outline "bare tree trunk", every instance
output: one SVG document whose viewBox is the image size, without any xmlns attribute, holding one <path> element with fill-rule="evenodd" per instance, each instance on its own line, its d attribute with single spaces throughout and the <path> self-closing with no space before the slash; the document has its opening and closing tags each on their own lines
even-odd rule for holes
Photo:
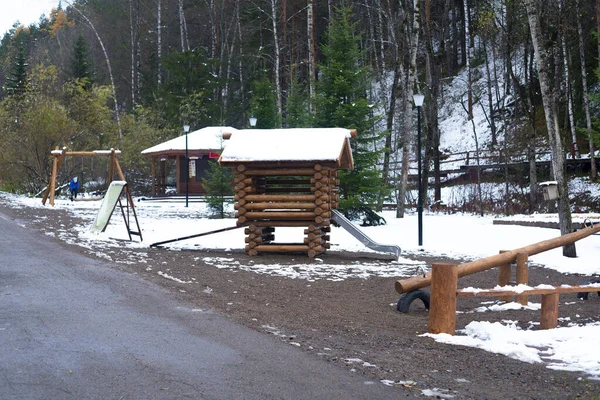
<svg viewBox="0 0 600 400">
<path fill-rule="evenodd" d="M 486 75 L 486 79 L 488 99 L 489 115 L 489 119 L 491 134 L 492 146 L 495 146 L 497 143 L 496 130 L 494 110 L 493 94 L 492 89 L 492 80 L 496 80 L 491 75 L 488 50 L 487 39 L 483 39 L 483 47 L 485 54 Z M 494 47 L 493 43 L 491 47 Z"/>
<path fill-rule="evenodd" d="M 178 8 L 180 27 L 180 31 L 181 51 L 183 52 L 190 49 L 189 45 L 189 41 L 187 35 L 187 27 L 184 10 L 183 5 L 183 0 L 179 0 L 178 4 Z"/>
<path fill-rule="evenodd" d="M 314 36 L 314 15 L 313 10 L 314 4 L 314 0 L 308 0 L 307 9 L 307 29 L 308 51 L 308 65 L 309 71 L 308 76 L 309 92 L 309 111 L 314 115 L 316 111 L 315 107 L 316 89 L 315 85 L 316 73 L 316 52 Z"/>
<path fill-rule="evenodd" d="M 238 72 L 240 83 L 241 100 L 242 104 L 245 102 L 245 94 L 244 75 L 243 62 L 244 56 L 242 42 L 243 44 L 243 37 L 241 25 L 240 10 L 240 0 L 236 0 L 236 17 L 238 34 L 239 52 L 239 57 Z"/>
<path fill-rule="evenodd" d="M 472 55 L 473 46 L 472 45 L 470 27 L 469 22 L 470 16 L 467 0 L 464 0 L 464 26 L 466 49 L 465 63 L 467 72 L 467 119 L 471 122 L 473 131 L 476 148 L 476 160 L 477 168 L 476 172 L 477 182 L 478 203 L 480 215 L 484 216 L 481 183 L 480 160 L 479 143 L 475 124 L 473 118 L 473 106 L 472 73 L 470 60 Z"/>
<path fill-rule="evenodd" d="M 276 0 L 271 0 L 271 16 L 273 33 L 274 47 L 274 66 L 276 97 L 276 104 L 279 117 L 282 115 L 282 100 L 281 81 L 280 77 L 281 63 L 281 59 L 279 39 L 278 31 L 277 26 L 277 15 Z"/>
<path fill-rule="evenodd" d="M 425 40 L 427 52 L 426 61 L 426 75 L 427 85 L 430 91 L 430 104 L 428 108 L 429 114 L 428 122 L 429 132 L 429 145 L 427 154 L 432 156 L 434 163 L 434 203 L 441 203 L 440 153 L 439 151 L 440 141 L 440 134 L 438 120 L 438 100 L 440 85 L 439 69 L 435 62 L 435 52 L 433 44 L 433 36 L 431 30 L 431 0 L 425 0 Z M 428 156 L 425 165 L 429 167 Z M 428 173 L 424 178 L 428 183 Z"/>
<path fill-rule="evenodd" d="M 586 126 L 589 144 L 590 166 L 590 176 L 593 181 L 597 178 L 597 168 L 595 158 L 595 146 L 592 134 L 592 125 L 590 111 L 588 86 L 587 85 L 587 78 L 585 49 L 583 32 L 580 15 L 580 0 L 576 0 L 576 9 L 578 32 L 579 49 L 581 69 L 583 103 L 586 119 Z M 600 6 L 600 0 L 596 3 Z"/>
<path fill-rule="evenodd" d="M 77 11 L 90 27 L 94 33 L 103 51 L 107 65 L 108 70 L 110 79 L 115 111 L 115 116 L 117 124 L 119 141 L 121 141 L 122 137 L 122 130 L 120 117 L 119 112 L 119 104 L 117 98 L 113 75 L 109 57 L 105 46 L 98 32 L 95 27 L 92 23 L 90 19 L 84 14 L 78 8 L 66 1 L 75 11 Z"/>
<path fill-rule="evenodd" d="M 559 195 L 558 204 L 559 225 L 563 235 L 572 232 L 572 225 L 567 182 L 565 174 L 565 156 L 559 128 L 555 94 L 552 87 L 552 81 L 549 69 L 552 64 L 546 50 L 543 46 L 545 42 L 543 35 L 540 18 L 537 11 L 542 9 L 542 5 L 537 0 L 525 0 L 532 40 L 534 46 L 543 104 L 544 108 L 549 139 L 552 151 L 552 165 L 554 177 L 557 182 Z M 576 248 L 574 243 L 563 247 L 563 255 L 569 257 L 576 257 Z"/>
<path fill-rule="evenodd" d="M 157 0 L 157 81 L 160 86 L 162 83 L 162 33 L 161 35 L 162 29 L 162 17 L 161 0 Z"/>
<path fill-rule="evenodd" d="M 564 15 L 561 15 L 561 20 L 563 21 L 562 28 L 559 32 L 561 40 L 561 46 L 563 58 L 563 64 L 566 84 L 565 87 L 565 94 L 567 98 L 567 112 L 569 119 L 569 123 L 571 135 L 571 152 L 572 158 L 580 158 L 580 153 L 577 141 L 576 130 L 574 118 L 572 95 L 572 89 L 570 71 L 565 36 L 565 20 Z M 564 13 L 563 0 L 559 0 L 557 1 L 559 12 Z"/>
<path fill-rule="evenodd" d="M 396 218 L 404 218 L 406 195 L 408 184 L 408 176 L 410 160 L 410 153 L 412 141 L 411 139 L 414 133 L 413 128 L 413 119 L 410 117 L 413 113 L 413 89 L 415 84 L 417 67 L 416 59 L 419 41 L 420 21 L 420 15 L 419 0 L 413 0 L 412 28 L 410 32 L 410 43 L 409 70 L 407 76 L 405 94 L 406 92 L 404 125 L 401 172 L 401 179 L 397 196 L 397 203 Z"/>
<path fill-rule="evenodd" d="M 131 68 L 131 104 L 134 109 L 136 105 L 136 63 L 135 65 L 136 57 L 136 49 L 135 51 L 136 40 L 134 26 L 134 13 L 133 0 L 129 0 L 129 6 L 130 28 L 130 34 Z"/>
</svg>

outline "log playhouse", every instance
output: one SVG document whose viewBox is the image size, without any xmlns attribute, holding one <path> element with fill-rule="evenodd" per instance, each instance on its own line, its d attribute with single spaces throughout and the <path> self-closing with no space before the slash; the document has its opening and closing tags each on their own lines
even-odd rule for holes
<svg viewBox="0 0 600 400">
<path fill-rule="evenodd" d="M 496 255 L 458 265 L 442 264 L 432 264 L 432 272 L 423 275 L 396 281 L 395 288 L 398 293 L 406 295 L 425 287 L 431 285 L 431 293 L 429 317 L 429 332 L 454 334 L 456 322 L 456 297 L 477 296 L 499 297 L 508 302 L 512 296 L 516 296 L 518 302 L 527 305 L 527 295 L 542 295 L 541 329 L 549 329 L 557 327 L 558 309 L 558 298 L 561 293 L 567 293 L 600 292 L 600 285 L 595 284 L 579 286 L 546 286 L 530 288 L 520 290 L 507 286 L 511 275 L 511 264 L 516 261 L 516 283 L 520 285 L 528 285 L 528 257 L 540 253 L 575 242 L 600 231 L 600 224 L 583 226 L 580 230 L 510 251 L 502 251 Z M 474 290 L 458 290 L 458 278 L 489 269 L 499 266 L 499 289 Z"/>
<path fill-rule="evenodd" d="M 218 161 L 221 166 L 231 167 L 234 175 L 235 205 L 237 225 L 246 227 L 245 250 L 250 256 L 261 253 L 306 253 L 310 258 L 322 253 L 330 247 L 329 236 L 333 210 L 337 208 L 339 199 L 339 188 L 338 169 L 353 169 L 353 160 L 349 140 L 357 131 L 339 128 L 308 128 L 300 129 L 245 130 L 231 135 L 224 132 L 223 138 L 229 140 Z M 305 227 L 303 243 L 279 243 L 274 240 L 276 227 Z"/>
</svg>

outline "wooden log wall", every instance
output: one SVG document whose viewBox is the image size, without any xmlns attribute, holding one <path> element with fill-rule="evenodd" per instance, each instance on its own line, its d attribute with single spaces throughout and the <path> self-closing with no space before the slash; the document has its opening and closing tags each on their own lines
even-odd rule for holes
<svg viewBox="0 0 600 400">
<path fill-rule="evenodd" d="M 339 199 L 339 182 L 337 170 L 319 165 L 311 167 L 301 166 L 280 167 L 266 166 L 257 167 L 240 164 L 234 167 L 235 209 L 238 226 L 246 226 L 245 250 L 248 254 L 302 252 L 313 258 L 330 248 L 329 238 L 332 210 L 337 208 Z M 303 243 L 279 243 L 275 241 L 275 227 L 305 227 Z"/>
</svg>

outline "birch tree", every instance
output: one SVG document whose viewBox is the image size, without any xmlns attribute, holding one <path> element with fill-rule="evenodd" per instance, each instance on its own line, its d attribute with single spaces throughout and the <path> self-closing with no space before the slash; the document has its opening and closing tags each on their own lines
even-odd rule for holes
<svg viewBox="0 0 600 400">
<path fill-rule="evenodd" d="M 280 74 L 281 66 L 281 57 L 279 40 L 279 36 L 277 26 L 277 13 L 276 0 L 271 0 L 271 17 L 273 33 L 274 49 L 274 75 L 276 95 L 276 102 L 278 114 L 281 116 L 282 114 L 282 95 Z"/>
<path fill-rule="evenodd" d="M 559 126 L 555 93 L 553 89 L 551 72 L 553 63 L 544 45 L 545 43 L 539 11 L 544 9 L 540 0 L 524 0 L 530 27 L 530 31 L 536 59 L 547 129 L 552 155 L 552 170 L 558 186 L 558 211 L 561 234 L 567 234 L 572 232 L 572 224 L 568 192 L 567 180 L 565 176 L 565 156 Z M 576 248 L 574 243 L 563 247 L 563 255 L 569 257 L 576 257 Z"/>
<path fill-rule="evenodd" d="M 179 23 L 180 29 L 180 33 L 181 51 L 183 52 L 190 49 L 189 41 L 187 34 L 187 27 L 184 10 L 183 5 L 183 0 L 179 0 L 178 5 Z"/>
<path fill-rule="evenodd" d="M 310 99 L 309 104 L 311 114 L 315 114 L 315 104 L 316 91 L 315 87 L 316 71 L 316 51 L 314 35 L 314 12 L 313 8 L 314 0 L 308 0 L 306 9 L 307 15 L 307 24 L 308 68 L 308 77 L 309 95 Z"/>
<path fill-rule="evenodd" d="M 414 90 L 413 90 L 416 79 L 417 65 L 416 60 L 419 41 L 420 19 L 420 4 L 419 0 L 413 0 L 412 21 L 410 32 L 409 61 L 409 66 L 407 74 L 405 97 L 405 112 L 402 157 L 401 175 L 401 179 L 399 187 L 397 191 L 397 203 L 396 218 L 404 218 L 406 196 L 408 183 L 408 177 L 410 158 L 410 153 L 412 141 L 411 139 L 414 134 L 413 127 L 413 121 L 410 117 L 413 113 L 413 105 L 412 101 Z"/>
<path fill-rule="evenodd" d="M 563 62 L 565 77 L 565 89 L 564 91 L 567 98 L 567 111 L 569 118 L 569 124 L 571 135 L 571 153 L 573 158 L 580 158 L 580 153 L 577 141 L 576 129 L 575 124 L 573 106 L 573 101 L 571 79 L 565 35 L 566 23 L 566 14 L 564 7 L 563 0 L 558 0 L 558 8 L 561 15 L 562 28 L 559 32 L 561 43 Z M 585 66 L 583 66 L 583 70 L 585 70 Z"/>
<path fill-rule="evenodd" d="M 576 13 L 578 36 L 579 52 L 581 68 L 582 92 L 583 104 L 586 120 L 586 129 L 589 143 L 590 167 L 590 171 L 591 179 L 594 180 L 597 178 L 597 169 L 595 157 L 595 146 L 592 134 L 592 125 L 590 111 L 589 97 L 586 64 L 585 48 L 583 31 L 580 14 L 580 0 L 576 0 Z M 600 5 L 600 0 L 598 0 L 598 5 Z"/>
<path fill-rule="evenodd" d="M 162 82 L 162 34 L 161 36 L 162 28 L 162 17 L 161 0 L 157 0 L 157 82 L 160 86 Z"/>
</svg>

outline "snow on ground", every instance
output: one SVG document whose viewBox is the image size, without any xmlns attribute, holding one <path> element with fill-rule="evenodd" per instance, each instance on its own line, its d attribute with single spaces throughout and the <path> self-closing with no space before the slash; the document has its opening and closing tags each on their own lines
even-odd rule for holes
<svg viewBox="0 0 600 400">
<path fill-rule="evenodd" d="M 470 260 L 497 254 L 499 250 L 510 250 L 559 236 L 559 230 L 511 225 L 493 225 L 493 216 L 481 217 L 463 214 L 447 215 L 425 212 L 423 222 L 424 246 L 417 246 L 417 216 L 409 213 L 404 219 L 396 219 L 393 212 L 383 212 L 388 224 L 384 226 L 360 228 L 374 240 L 381 243 L 400 245 L 404 254 L 399 260 L 390 262 L 356 262 L 345 265 L 329 265 L 319 258 L 309 259 L 300 255 L 292 256 L 290 265 L 271 265 L 254 262 L 243 264 L 233 255 L 202 256 L 204 262 L 217 268 L 241 269 L 261 274 L 268 274 L 311 281 L 325 279 L 338 281 L 354 278 L 382 277 L 397 278 L 415 275 L 428 267 L 425 263 L 408 259 L 410 255 L 459 258 Z M 125 246 L 131 250 L 131 259 L 119 262 L 136 263 L 147 263 L 149 244 L 228 227 L 235 226 L 235 219 L 208 219 L 204 203 L 190 203 L 187 209 L 183 203 L 136 202 L 136 208 L 144 239 L 143 243 L 114 240 L 128 238 L 120 213 L 115 212 L 105 233 L 90 234 L 90 228 L 100 207 L 100 201 L 86 201 L 72 202 L 58 198 L 54 208 L 68 210 L 71 215 L 84 221 L 74 230 L 62 229 L 45 233 L 69 243 L 87 248 L 93 254 L 112 261 L 110 247 Z M 559 328 L 551 330 L 519 330 L 515 322 L 493 323 L 473 322 L 455 336 L 443 335 L 429 335 L 441 342 L 475 347 L 529 362 L 545 362 L 549 368 L 581 372 L 592 379 L 600 379 L 600 348 L 596 342 L 600 334 L 600 323 Z M 530 262 L 565 273 L 575 273 L 587 276 L 600 275 L 600 235 L 594 235 L 577 242 L 578 258 L 572 259 L 563 257 L 560 248 L 530 257 Z M 171 243 L 165 246 L 170 251 L 201 249 L 243 249 L 245 244 L 243 228 L 203 237 Z M 370 251 L 343 229 L 332 227 L 330 253 L 343 252 L 366 252 Z M 31 208 L 44 207 L 40 200 L 0 193 L 0 200 L 9 203 L 11 207 Z M 291 242 L 302 240 L 302 228 L 276 228 L 276 241 Z M 515 307 L 515 303 L 489 305 L 489 301 L 480 311 L 492 312 Z M 555 214 L 512 217 L 524 219 L 558 220 Z M 157 271 L 162 277 L 186 284 L 190 281 L 163 271 Z M 573 215 L 574 221 L 590 220 L 600 222 L 600 215 Z M 530 304 L 528 308 L 536 308 L 536 304 Z"/>
</svg>

